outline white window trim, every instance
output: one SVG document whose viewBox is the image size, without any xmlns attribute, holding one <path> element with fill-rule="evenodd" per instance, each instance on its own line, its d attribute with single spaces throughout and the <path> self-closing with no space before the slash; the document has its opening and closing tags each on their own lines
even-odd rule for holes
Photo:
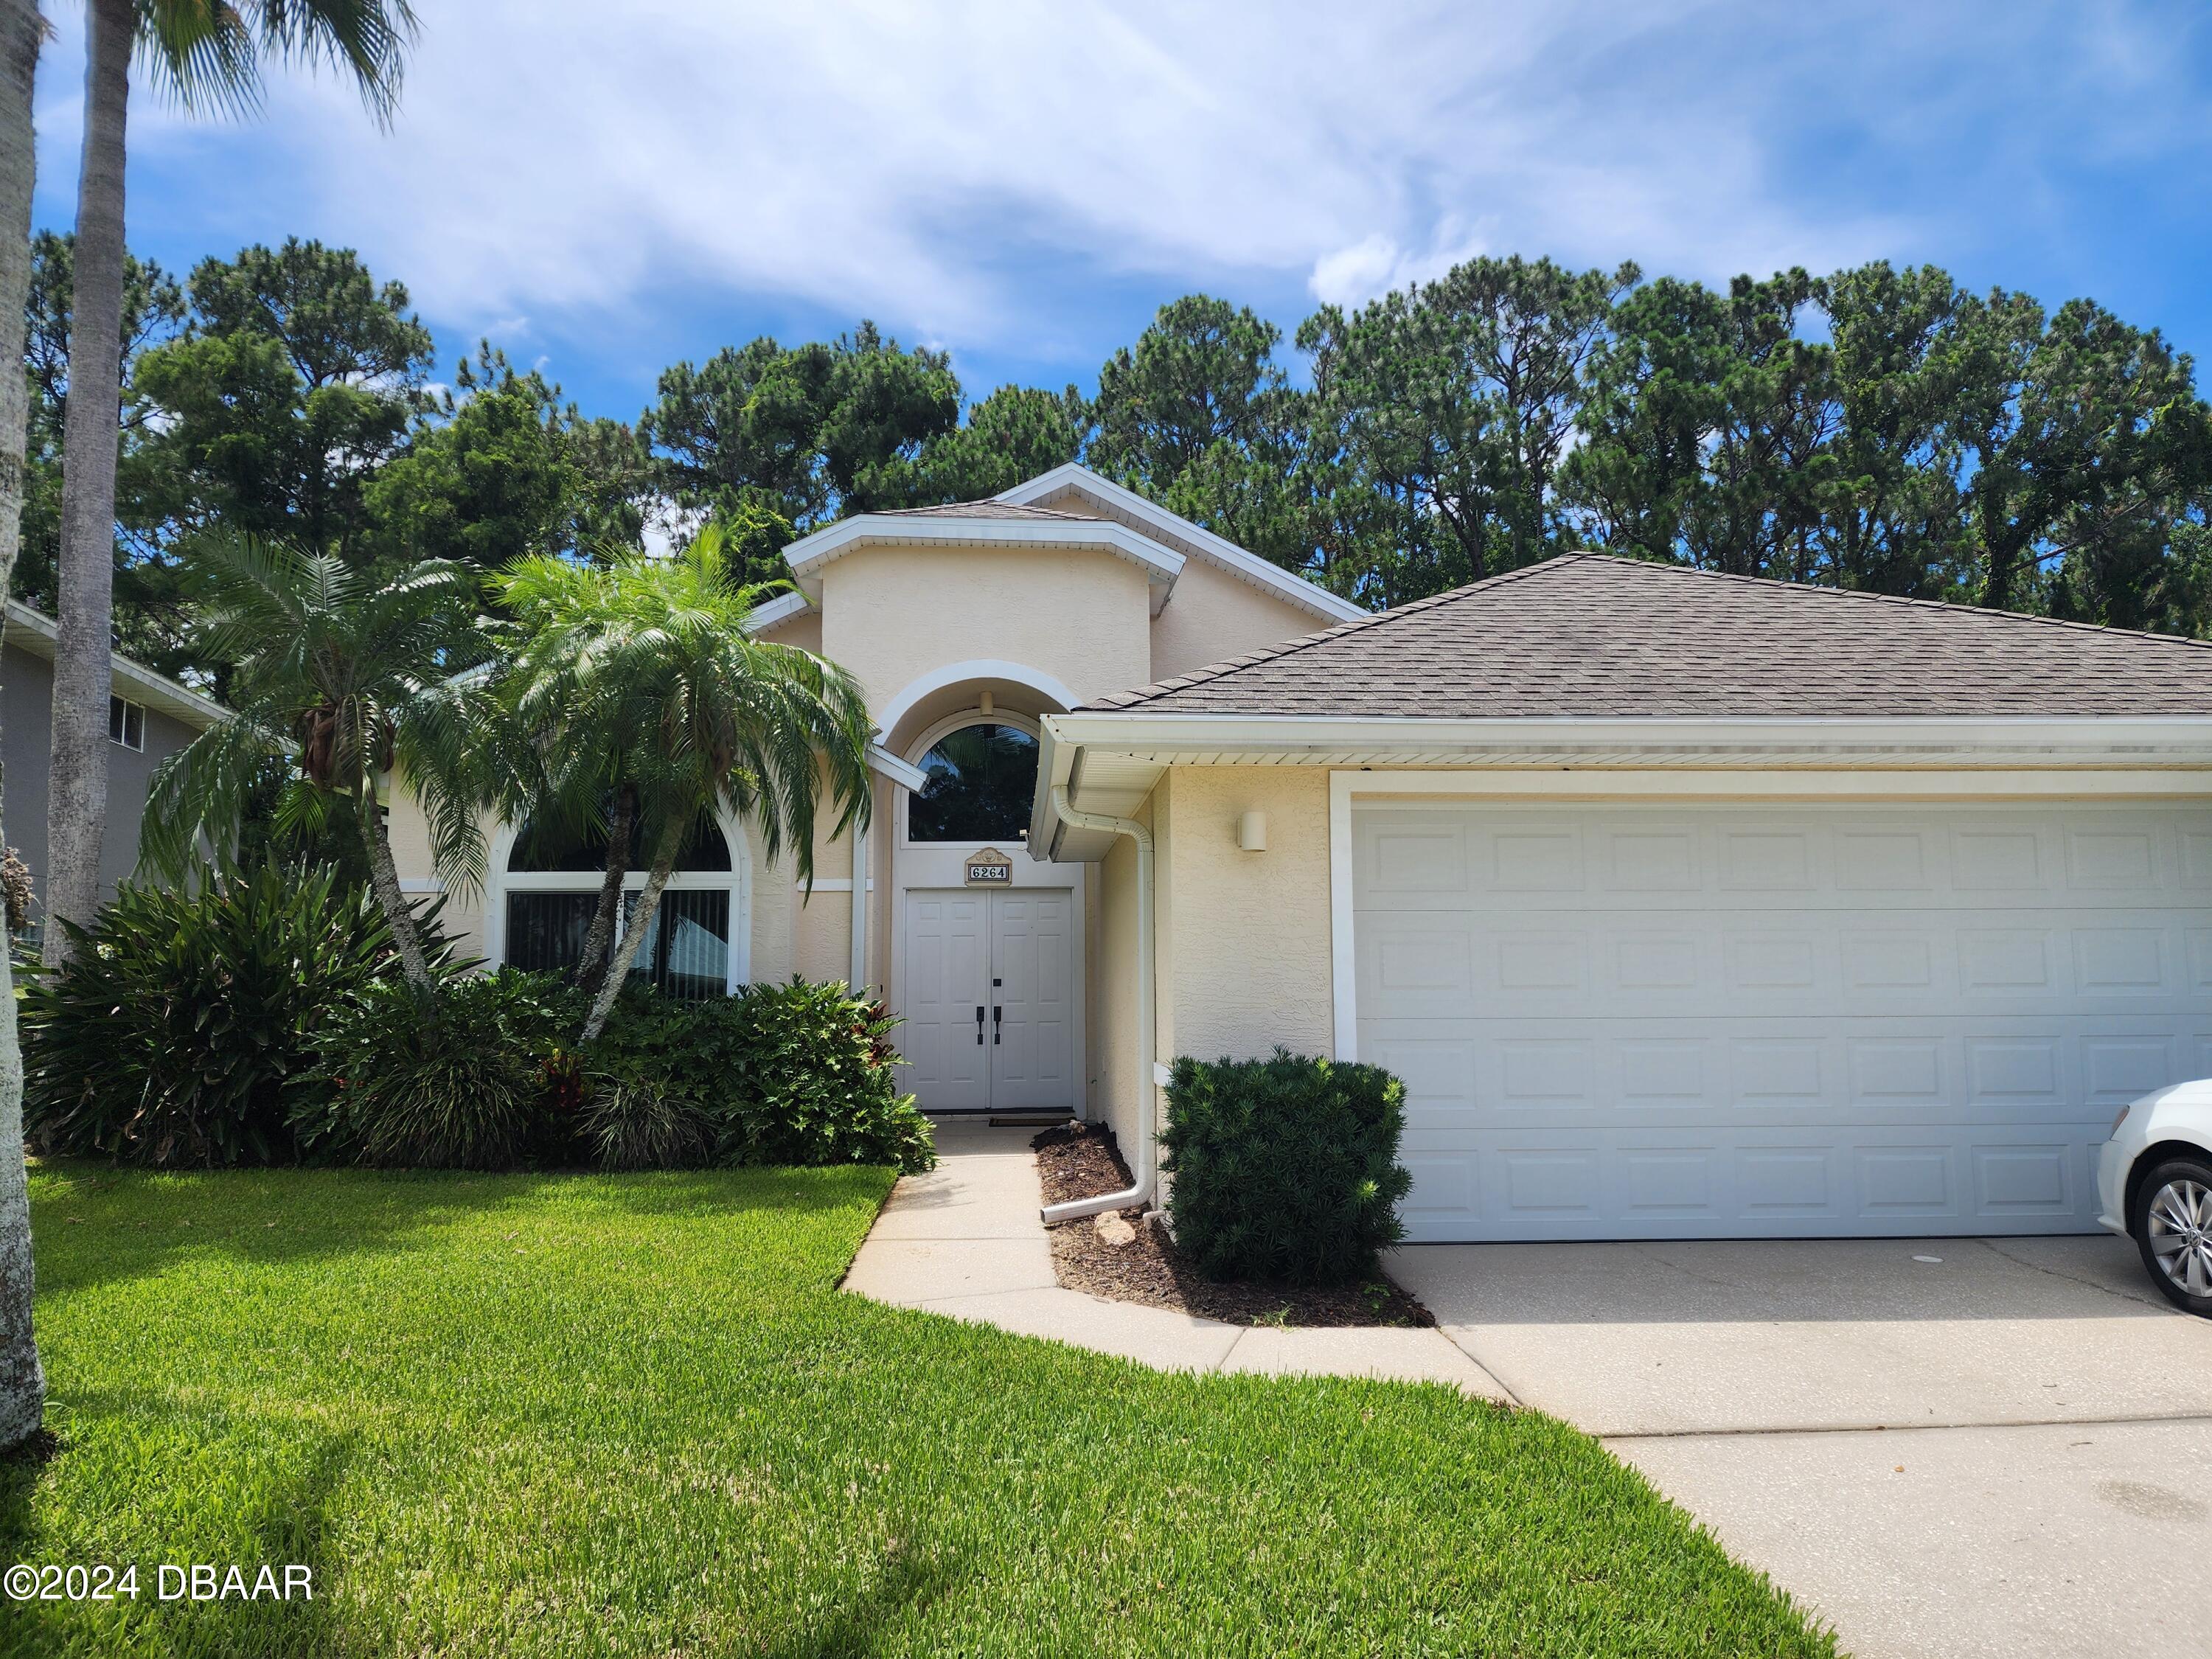
<svg viewBox="0 0 2212 1659">
<path fill-rule="evenodd" d="M 906 758 L 917 769 L 933 748 L 952 732 L 974 726 L 999 725 L 1020 729 L 1039 741 L 1041 764 L 1042 729 L 1038 718 L 1009 710 L 995 709 L 989 713 L 973 708 L 951 714 L 930 726 L 908 747 Z M 896 821 L 896 848 L 905 851 L 945 851 L 964 843 L 933 841 L 916 842 L 908 835 L 908 814 L 913 792 L 903 788 L 895 793 L 893 810 Z M 1007 851 L 1027 848 L 1027 839 L 1024 835 Z"/>
<path fill-rule="evenodd" d="M 110 703 L 110 742 L 133 752 L 144 752 L 147 706 L 111 692 Z M 134 709 L 137 713 L 139 739 L 136 744 L 130 742 L 131 714 Z M 123 712 L 121 735 L 117 735 L 113 716 L 118 706 Z"/>
<path fill-rule="evenodd" d="M 730 814 L 718 813 L 715 821 L 731 852 L 730 871 L 675 872 L 665 884 L 665 891 L 725 890 L 730 894 L 730 945 L 726 994 L 732 994 L 750 981 L 751 904 L 752 874 L 750 845 L 743 824 Z M 506 869 L 520 831 L 504 823 L 494 834 L 489 851 L 483 922 L 484 956 L 488 968 L 505 966 L 505 927 L 507 895 L 526 892 L 598 892 L 602 878 L 595 872 L 509 872 Z M 647 879 L 644 872 L 630 872 L 623 878 L 625 894 L 641 893 Z M 627 930 L 627 904 L 617 911 L 617 942 Z"/>
</svg>

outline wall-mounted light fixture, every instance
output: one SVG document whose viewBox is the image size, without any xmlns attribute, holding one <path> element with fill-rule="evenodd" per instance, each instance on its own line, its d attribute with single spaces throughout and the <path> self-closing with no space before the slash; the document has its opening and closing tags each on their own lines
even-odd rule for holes
<svg viewBox="0 0 2212 1659">
<path fill-rule="evenodd" d="M 1237 842 L 1241 849 L 1247 852 L 1259 852 L 1267 849 L 1267 814 L 1261 811 L 1247 811 L 1239 817 L 1237 829 Z"/>
</svg>

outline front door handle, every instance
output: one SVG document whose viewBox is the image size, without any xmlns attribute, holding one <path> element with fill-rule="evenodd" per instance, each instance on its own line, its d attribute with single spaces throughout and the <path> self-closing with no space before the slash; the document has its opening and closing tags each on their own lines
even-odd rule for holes
<svg viewBox="0 0 2212 1659">
<path fill-rule="evenodd" d="M 1000 1024 L 1002 1010 L 1001 1006 L 994 1004 L 992 1010 L 993 1025 L 993 1042 L 995 1046 L 1001 1042 Z"/>
<path fill-rule="evenodd" d="M 976 1035 L 976 1042 L 980 1047 L 983 1042 L 983 1026 L 985 1010 L 983 1006 L 980 1005 L 975 1007 Z"/>
</svg>

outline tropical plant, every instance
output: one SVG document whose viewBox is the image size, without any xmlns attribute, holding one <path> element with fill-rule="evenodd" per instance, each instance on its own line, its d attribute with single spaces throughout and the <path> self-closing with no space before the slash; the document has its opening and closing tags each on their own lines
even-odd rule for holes
<svg viewBox="0 0 2212 1659">
<path fill-rule="evenodd" d="M 38 1433 L 43 1425 L 44 1381 L 33 1325 L 33 1266 L 26 1171 L 12 1150 L 21 1144 L 24 1076 L 13 981 L 13 919 L 0 929 L 0 1149 L 9 1149 L 0 1158 L 0 1452 L 10 1449 Z M 35 161 L 33 100 L 35 65 L 46 27 L 33 0 L 0 0 L 0 362 L 15 362 L 22 355 L 25 307 L 30 283 L 29 230 Z M 24 376 L 0 374 L 0 601 L 10 592 L 20 543 L 29 393 Z"/>
<path fill-rule="evenodd" d="M 331 1023 L 322 1038 L 320 1078 L 328 1092 L 319 1099 L 303 1096 L 295 1126 L 308 1150 L 320 1157 L 351 1156 L 368 1164 L 392 1167 L 504 1170 L 532 1161 L 565 1162 L 568 1127 L 544 1121 L 567 1006 L 550 976 L 506 971 L 444 977 L 426 992 L 390 979 L 370 988 Z M 552 1142 L 554 1157 L 535 1159 Z"/>
<path fill-rule="evenodd" d="M 1305 1285 L 1342 1284 L 1373 1273 L 1377 1252 L 1403 1237 L 1396 1206 L 1410 1189 L 1410 1175 L 1396 1160 L 1403 1125 L 1403 1084 L 1383 1068 L 1296 1055 L 1279 1047 L 1267 1060 L 1200 1062 L 1186 1055 L 1175 1061 L 1167 1088 L 1168 1123 L 1161 1136 L 1164 1171 L 1172 1176 L 1169 1205 L 1177 1243 L 1207 1278 Z"/>
<path fill-rule="evenodd" d="M 272 748 L 283 747 L 295 770 L 277 811 L 279 824 L 319 824 L 334 810 L 349 817 L 367 854 L 372 890 L 390 926 L 406 979 L 422 994 L 430 990 L 434 971 L 416 918 L 401 887 L 377 790 L 379 776 L 403 766 L 427 812 L 436 869 L 450 891 L 471 891 L 483 882 L 484 855 L 471 744 L 483 695 L 479 679 L 454 672 L 477 647 L 473 586 L 459 566 L 428 561 L 382 581 L 330 556 L 303 556 L 283 549 L 228 541 L 210 544 L 196 556 L 211 596 L 203 626 L 214 650 L 239 663 L 237 718 L 216 725 L 160 765 L 152 780 L 141 840 L 143 857 L 156 870 L 179 876 L 191 866 L 200 838 L 226 845 Z"/>
<path fill-rule="evenodd" d="M 707 1129 L 714 1161 L 726 1165 L 880 1164 L 913 1173 L 935 1163 L 932 1128 L 911 1096 L 897 1090 L 892 1018 L 881 1003 L 852 994 L 843 985 L 793 979 L 785 984 L 751 984 L 731 997 L 688 1003 L 634 987 L 619 996 L 606 1030 L 584 1054 L 592 1081 L 593 1104 L 586 1113 L 622 1118 L 625 1133 L 641 1133 L 653 1113 L 679 1115 Z M 621 1109 L 602 1103 L 617 1092 L 628 1097 Z"/>
<path fill-rule="evenodd" d="M 49 805 L 47 900 L 51 915 L 82 921 L 95 909 L 105 814 L 119 365 L 117 352 L 125 283 L 125 198 L 129 64 L 141 50 L 160 81 L 184 107 L 248 110 L 258 104 L 262 58 L 343 65 L 378 118 L 388 118 L 397 97 L 404 50 L 416 26 L 409 0 L 88 0 L 83 131 L 76 228 L 74 313 L 58 579 L 59 629 L 54 670 Z M 65 957 L 72 937 L 64 927 L 48 930 L 47 961 Z"/>
<path fill-rule="evenodd" d="M 43 1152 L 97 1156 L 160 1167 L 220 1166 L 289 1162 L 291 1096 L 317 1062 L 315 1042 L 323 1023 L 383 975 L 393 956 L 389 926 L 365 895 L 343 884 L 334 868 L 266 866 L 252 871 L 215 870 L 192 889 L 125 885 L 89 929 L 61 920 L 78 934 L 68 963 L 30 984 L 24 1000 L 28 1069 L 27 1121 L 31 1142 Z"/>
<path fill-rule="evenodd" d="M 716 1140 L 713 1125 L 704 1111 L 666 1091 L 645 1082 L 611 1080 L 592 1091 L 580 1113 L 580 1133 L 595 1164 L 610 1170 L 668 1170 L 696 1167 L 709 1160 Z"/>
<path fill-rule="evenodd" d="M 725 1014 L 743 1060 L 737 1073 L 744 1109 L 724 1126 L 724 1161 L 739 1164 L 812 1164 L 853 1163 L 890 1164 L 909 1173 L 933 1167 L 936 1158 L 931 1127 L 910 1095 L 898 1092 L 894 1068 L 899 1060 L 889 1035 L 896 1023 L 882 1003 L 854 996 L 841 983 L 813 983 L 795 977 L 785 985 L 756 984 L 728 1001 Z"/>
<path fill-rule="evenodd" d="M 604 569 L 548 556 L 521 561 L 501 578 L 501 593 L 523 631 L 510 671 L 515 705 L 523 719 L 562 749 L 562 732 L 620 733 L 621 781 L 635 787 L 639 823 L 650 827 L 643 891 L 599 989 L 581 1036 L 586 1042 L 602 1031 L 686 837 L 701 815 L 726 809 L 756 823 L 770 863 L 789 845 L 799 879 L 811 884 L 818 790 L 836 814 L 833 836 L 866 820 L 870 799 L 865 752 L 872 726 L 860 688 L 846 671 L 804 648 L 753 639 L 746 624 L 766 589 L 739 584 L 720 528 L 709 525 L 684 551 L 665 558 L 627 555 Z"/>
</svg>

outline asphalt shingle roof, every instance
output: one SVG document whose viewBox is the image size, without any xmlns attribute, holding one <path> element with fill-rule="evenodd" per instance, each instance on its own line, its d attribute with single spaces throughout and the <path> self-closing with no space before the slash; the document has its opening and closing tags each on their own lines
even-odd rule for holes
<svg viewBox="0 0 2212 1659">
<path fill-rule="evenodd" d="M 1936 603 L 1708 573 L 1604 555 L 1571 554 L 1141 689 L 1099 698 L 1084 708 L 1136 713 L 1462 718 L 1550 716 L 1899 717 L 1903 716 L 2212 714 L 2212 643 Z"/>
<path fill-rule="evenodd" d="M 878 516 L 921 516 L 972 519 L 1065 521 L 1097 521 L 1098 514 L 1025 506 L 988 499 L 978 501 L 888 511 Z"/>
</svg>

